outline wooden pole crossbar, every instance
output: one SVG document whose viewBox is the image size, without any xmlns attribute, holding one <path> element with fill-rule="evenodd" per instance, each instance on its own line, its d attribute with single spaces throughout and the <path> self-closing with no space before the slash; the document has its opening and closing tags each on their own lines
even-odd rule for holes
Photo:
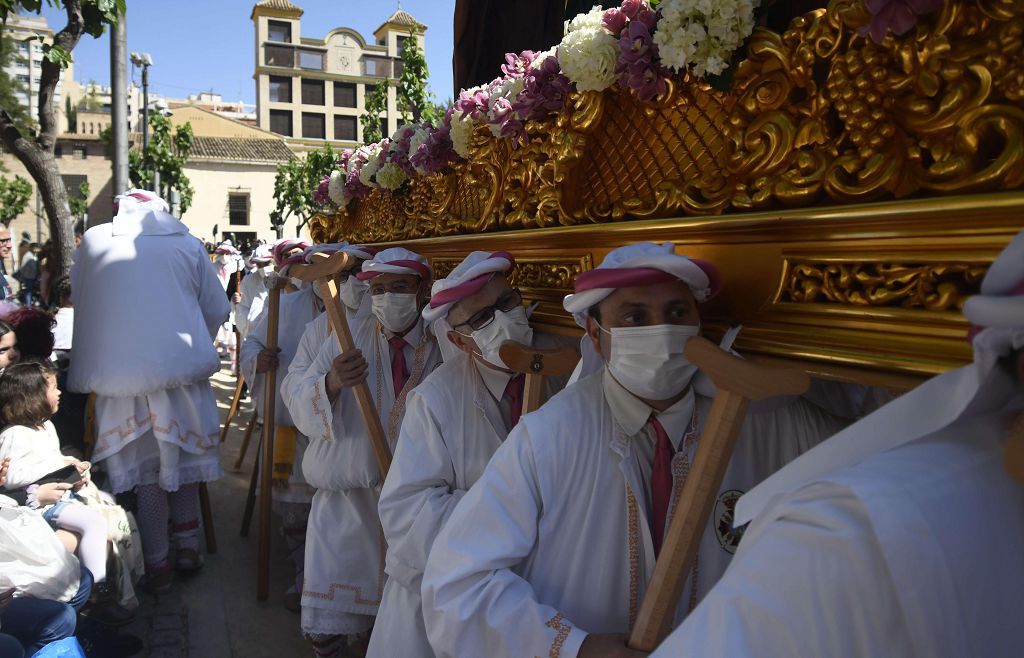
<svg viewBox="0 0 1024 658">
<path fill-rule="evenodd" d="M 811 381 L 805 372 L 761 365 L 730 354 L 704 338 L 696 337 L 688 340 L 684 351 L 686 358 L 714 381 L 717 391 L 699 442 L 693 465 L 683 487 L 674 514 L 666 531 L 662 549 L 629 640 L 629 647 L 642 651 L 653 651 L 669 633 L 686 578 L 692 568 L 702 535 L 730 459 L 750 401 L 782 395 L 798 395 L 807 390 Z"/>
<path fill-rule="evenodd" d="M 351 267 L 353 257 L 342 251 L 330 255 L 324 254 L 313 254 L 319 261 L 308 265 L 295 265 L 289 270 L 289 275 L 304 281 L 318 283 L 325 307 L 334 334 L 342 354 L 355 349 L 344 306 L 340 302 L 337 275 Z M 386 478 L 391 465 L 392 453 L 381 423 L 368 383 L 364 380 L 353 388 L 355 396 L 369 436 L 382 480 Z"/>
<path fill-rule="evenodd" d="M 561 376 L 571 373 L 581 357 L 573 348 L 562 348 L 542 349 L 529 346 L 513 341 L 505 341 L 498 350 L 501 359 L 511 371 L 525 374 L 524 393 L 521 414 L 524 415 L 537 409 L 542 403 L 544 378 L 550 376 Z"/>
</svg>

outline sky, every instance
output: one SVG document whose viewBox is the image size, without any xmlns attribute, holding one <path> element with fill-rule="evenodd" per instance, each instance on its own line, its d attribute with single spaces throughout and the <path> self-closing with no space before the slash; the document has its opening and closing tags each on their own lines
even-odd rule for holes
<svg viewBox="0 0 1024 658">
<path fill-rule="evenodd" d="M 150 89 L 165 97 L 180 98 L 210 90 L 220 94 L 225 101 L 238 101 L 255 104 L 255 83 L 252 77 L 255 65 L 254 25 L 249 16 L 256 0 L 177 0 L 171 3 L 152 0 L 127 0 L 127 27 L 128 51 L 149 52 L 154 62 L 149 74 Z M 401 8 L 426 25 L 425 48 L 430 77 L 429 85 L 438 103 L 452 98 L 452 57 L 454 0 L 401 0 Z M 394 12 L 399 3 L 395 0 L 291 0 L 305 11 L 300 22 L 302 37 L 322 38 L 335 27 L 351 27 L 372 42 L 372 32 Z M 109 85 L 109 38 L 106 32 L 99 40 L 85 35 L 73 52 L 76 79 L 83 83 L 94 81 L 102 85 Z M 44 4 L 44 14 L 55 33 L 66 25 L 66 15 Z M 142 73 L 129 65 L 129 73 L 139 85 Z"/>
</svg>

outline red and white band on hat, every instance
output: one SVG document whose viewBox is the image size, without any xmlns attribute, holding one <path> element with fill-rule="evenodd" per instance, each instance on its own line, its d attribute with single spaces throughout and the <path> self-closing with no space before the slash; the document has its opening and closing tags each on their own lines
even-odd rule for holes
<svg viewBox="0 0 1024 658">
<path fill-rule="evenodd" d="M 371 279 L 381 274 L 399 274 L 414 275 L 429 281 L 432 277 L 432 272 L 425 257 L 403 248 L 393 247 L 378 252 L 370 259 L 364 262 L 362 270 L 356 275 L 359 280 L 363 281 Z"/>
<path fill-rule="evenodd" d="M 429 303 L 422 312 L 422 316 L 428 323 L 442 317 L 446 317 L 450 309 L 459 301 L 477 292 L 493 278 L 495 274 L 508 272 L 515 264 L 514 256 L 506 252 L 496 252 L 474 251 L 455 267 L 448 277 L 435 281 L 432 287 L 432 295 Z"/>
<path fill-rule="evenodd" d="M 362 245 L 353 245 L 347 242 L 341 242 L 339 243 L 326 243 L 314 245 L 306 249 L 304 253 L 305 260 L 308 264 L 312 262 L 314 254 L 319 253 L 333 254 L 340 251 L 349 254 L 354 257 L 364 260 L 369 260 L 379 251 L 375 248 Z"/>
<path fill-rule="evenodd" d="M 620 288 L 638 287 L 678 280 L 687 284 L 698 303 L 706 302 L 720 291 L 722 283 L 719 271 L 715 265 L 708 261 L 693 259 L 675 253 L 673 243 L 638 243 L 618 248 L 609 253 L 597 268 L 584 272 L 577 276 L 574 287 L 575 292 L 564 297 L 563 306 L 580 322 L 585 312 Z"/>
<path fill-rule="evenodd" d="M 220 254 L 233 255 L 237 255 L 239 254 L 238 250 L 234 247 L 230 241 L 225 241 L 220 244 L 216 247 L 215 253 Z"/>
<path fill-rule="evenodd" d="M 273 256 L 275 265 L 279 268 L 286 264 L 285 260 L 288 253 L 296 249 L 303 251 L 311 246 L 309 242 L 301 239 L 282 239 L 273 246 Z M 300 260 L 295 262 L 302 262 L 300 254 Z"/>
<path fill-rule="evenodd" d="M 117 214 L 120 210 L 122 201 L 128 201 L 128 205 L 135 207 L 143 206 L 154 210 L 158 210 L 169 213 L 169 206 L 160 196 L 153 192 L 141 189 L 134 188 L 128 190 L 122 194 L 116 196 L 114 202 L 114 213 Z"/>
<path fill-rule="evenodd" d="M 251 265 L 257 265 L 262 266 L 270 263 L 273 259 L 272 246 L 264 243 L 257 246 L 246 261 Z"/>
</svg>

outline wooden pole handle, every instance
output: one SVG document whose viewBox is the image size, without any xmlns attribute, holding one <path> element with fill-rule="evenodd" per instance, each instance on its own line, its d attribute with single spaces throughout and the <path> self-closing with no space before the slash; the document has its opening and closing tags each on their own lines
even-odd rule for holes
<svg viewBox="0 0 1024 658">
<path fill-rule="evenodd" d="M 629 639 L 629 646 L 636 650 L 652 652 L 670 631 L 685 581 L 695 561 L 707 522 L 729 463 L 751 399 L 759 400 L 776 395 L 795 395 L 805 392 L 810 382 L 806 373 L 769 367 L 750 362 L 728 353 L 704 338 L 690 338 L 685 349 L 686 358 L 711 377 L 718 388 L 700 439 L 695 457 L 665 535 L 660 555 Z"/>
<path fill-rule="evenodd" d="M 257 578 L 257 600 L 267 600 L 269 593 L 269 576 L 271 505 L 276 405 L 277 370 L 274 366 L 264 374 L 264 411 L 261 446 L 259 510 L 259 524 Z M 272 352 L 277 352 L 281 287 L 286 280 L 278 279 L 270 288 L 267 304 L 268 314 L 266 349 Z"/>
</svg>

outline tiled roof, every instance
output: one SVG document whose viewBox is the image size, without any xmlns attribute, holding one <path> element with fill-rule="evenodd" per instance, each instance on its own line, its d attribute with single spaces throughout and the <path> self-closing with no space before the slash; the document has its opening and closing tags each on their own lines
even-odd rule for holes
<svg viewBox="0 0 1024 658">
<path fill-rule="evenodd" d="M 230 160 L 276 162 L 286 161 L 293 157 L 293 153 L 281 139 L 253 139 L 226 137 L 195 137 L 192 149 L 189 155 L 189 159 L 196 158 Z"/>
<path fill-rule="evenodd" d="M 262 0 L 256 3 L 254 10 L 258 8 L 270 9 L 274 10 L 290 12 L 297 12 L 300 16 L 303 12 L 302 9 L 287 0 Z"/>
<path fill-rule="evenodd" d="M 392 24 L 405 25 L 418 28 L 425 28 L 426 26 L 417 20 L 410 14 L 404 10 L 398 9 L 379 27 L 375 33 L 380 31 L 385 25 Z"/>
</svg>

